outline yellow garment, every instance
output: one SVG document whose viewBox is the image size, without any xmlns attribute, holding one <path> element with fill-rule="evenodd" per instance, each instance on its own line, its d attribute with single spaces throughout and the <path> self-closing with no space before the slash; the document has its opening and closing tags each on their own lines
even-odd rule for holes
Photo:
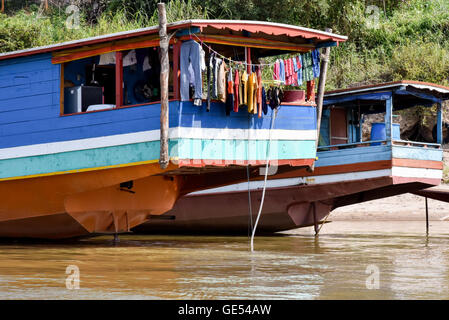
<svg viewBox="0 0 449 320">
<path fill-rule="evenodd" d="M 257 113 L 257 107 L 256 100 L 257 94 L 256 96 L 257 88 L 257 78 L 256 73 L 253 72 L 249 77 L 248 86 L 248 112 L 251 113 Z"/>
<path fill-rule="evenodd" d="M 241 76 L 241 86 L 243 87 L 243 91 L 241 95 L 240 96 L 242 100 L 242 103 L 243 105 L 247 105 L 248 84 L 248 75 L 246 71 L 243 71 L 243 72 Z"/>
</svg>

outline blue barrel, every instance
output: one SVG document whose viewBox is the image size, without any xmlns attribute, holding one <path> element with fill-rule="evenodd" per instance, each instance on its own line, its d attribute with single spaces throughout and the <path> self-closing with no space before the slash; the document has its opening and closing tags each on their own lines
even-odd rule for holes
<svg viewBox="0 0 449 320">
<path fill-rule="evenodd" d="M 371 135 L 371 139 L 372 141 L 381 140 L 386 140 L 385 125 L 385 123 L 372 123 Z M 393 127 L 392 131 L 393 140 L 400 140 L 400 124 L 394 123 L 393 122 Z M 373 143 L 370 145 L 379 145 L 382 143 Z"/>
</svg>

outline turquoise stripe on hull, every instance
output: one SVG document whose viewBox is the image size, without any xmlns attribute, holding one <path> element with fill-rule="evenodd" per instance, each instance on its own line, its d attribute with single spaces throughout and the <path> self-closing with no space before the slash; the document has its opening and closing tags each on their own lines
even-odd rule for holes
<svg viewBox="0 0 449 320">
<path fill-rule="evenodd" d="M 182 139 L 177 142 L 177 154 L 176 147 L 169 152 L 172 157 L 176 154 L 176 157 L 183 159 L 238 160 L 265 160 L 267 156 L 268 140 L 252 140 L 248 142 L 247 140 L 226 140 Z M 315 148 L 315 141 L 310 141 L 272 140 L 270 148 L 270 160 L 276 159 L 280 160 L 293 159 L 314 159 L 316 155 Z"/>
<path fill-rule="evenodd" d="M 0 160 L 0 179 L 47 174 L 76 170 L 81 170 L 135 163 L 159 159 L 160 141 L 147 142 L 100 148 L 28 157 Z M 211 140 L 189 139 L 170 140 L 170 157 L 186 159 L 235 160 L 248 160 L 247 157 L 235 156 L 247 153 L 249 147 L 249 160 L 266 160 L 267 140 L 255 141 L 250 141 L 248 147 L 248 141 L 242 140 Z M 272 141 L 271 154 L 271 160 L 278 159 L 315 159 L 314 149 L 315 141 Z"/>
</svg>

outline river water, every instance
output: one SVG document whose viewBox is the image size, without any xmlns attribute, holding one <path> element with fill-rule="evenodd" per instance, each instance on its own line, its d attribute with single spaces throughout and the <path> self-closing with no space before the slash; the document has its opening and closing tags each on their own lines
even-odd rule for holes
<svg viewBox="0 0 449 320">
<path fill-rule="evenodd" d="M 7 299 L 449 299 L 449 222 L 432 221 L 428 238 L 425 229 L 425 222 L 337 221 L 325 225 L 318 238 L 314 237 L 311 228 L 290 231 L 278 236 L 255 238 L 255 253 L 249 253 L 249 241 L 247 237 L 186 236 L 143 236 L 131 235 L 121 236 L 119 243 L 114 243 L 110 237 L 100 237 L 65 243 L 0 243 L 0 299 Z M 79 271 L 79 289 L 66 289 L 76 287 L 76 271 Z"/>
</svg>

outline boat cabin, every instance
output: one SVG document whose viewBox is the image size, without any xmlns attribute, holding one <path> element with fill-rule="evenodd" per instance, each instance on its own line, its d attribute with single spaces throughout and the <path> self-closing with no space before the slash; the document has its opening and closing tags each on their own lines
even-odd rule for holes
<svg viewBox="0 0 449 320">
<path fill-rule="evenodd" d="M 419 178 L 432 184 L 439 184 L 442 176 L 442 160 L 443 154 L 442 145 L 444 141 L 443 128 L 442 103 L 449 98 L 449 88 L 434 84 L 411 81 L 400 81 L 396 82 L 326 92 L 321 123 L 317 167 L 332 165 L 355 164 L 361 168 L 365 163 L 375 161 L 389 161 L 395 172 L 400 172 L 403 181 Z M 400 119 L 404 125 L 401 127 Z M 424 127 L 423 122 L 428 123 Z"/>
</svg>

